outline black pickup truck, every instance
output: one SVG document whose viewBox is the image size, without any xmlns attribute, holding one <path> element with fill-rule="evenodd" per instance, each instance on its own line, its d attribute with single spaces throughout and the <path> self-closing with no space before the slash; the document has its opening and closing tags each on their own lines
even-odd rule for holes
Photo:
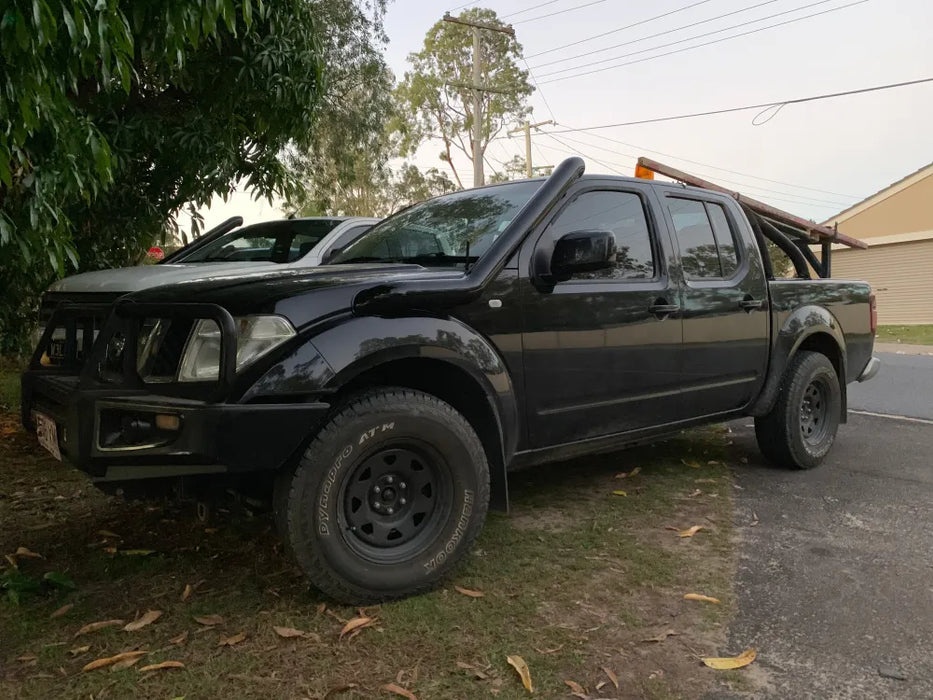
<svg viewBox="0 0 933 700">
<path fill-rule="evenodd" d="M 251 488 L 270 487 L 276 521 L 286 545 L 315 585 L 337 599 L 359 603 L 396 598 L 429 589 L 461 559 L 482 527 L 488 507 L 507 509 L 507 473 L 511 468 L 621 447 L 698 424 L 754 415 L 760 447 L 770 461 L 796 468 L 814 467 L 825 457 L 846 414 L 846 383 L 871 378 L 879 366 L 872 354 L 875 326 L 872 294 L 867 283 L 812 278 L 798 247 L 774 236 L 794 261 L 798 279 L 773 279 L 761 221 L 735 198 L 710 190 L 629 178 L 583 175 L 583 161 L 571 157 L 545 179 L 513 182 L 446 195 L 406 209 L 378 224 L 324 267 L 186 281 L 113 298 L 97 295 L 59 299 L 22 381 L 24 423 L 54 455 L 64 455 L 102 487 L 156 486 L 170 479 L 191 488 L 238 482 Z M 55 329 L 65 344 L 49 355 Z"/>
</svg>

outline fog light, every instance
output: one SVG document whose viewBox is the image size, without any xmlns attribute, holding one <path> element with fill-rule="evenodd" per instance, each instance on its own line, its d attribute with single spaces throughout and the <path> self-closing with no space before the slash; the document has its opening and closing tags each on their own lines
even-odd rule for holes
<svg viewBox="0 0 933 700">
<path fill-rule="evenodd" d="M 168 431 L 177 431 L 180 427 L 180 418 L 178 415 L 170 414 L 157 414 L 155 417 L 155 424 L 158 429 Z"/>
</svg>

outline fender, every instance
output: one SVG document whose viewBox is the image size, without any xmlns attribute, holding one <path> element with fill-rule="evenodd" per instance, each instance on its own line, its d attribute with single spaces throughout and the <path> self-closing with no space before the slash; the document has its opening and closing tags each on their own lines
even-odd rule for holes
<svg viewBox="0 0 933 700">
<path fill-rule="evenodd" d="M 749 411 L 749 415 L 757 417 L 764 416 L 770 411 L 778 397 L 783 377 L 788 366 L 803 344 L 811 337 L 820 334 L 830 337 L 838 349 L 842 364 L 838 369 L 843 411 L 842 422 L 845 422 L 847 401 L 846 382 L 846 342 L 838 321 L 829 310 L 817 305 L 805 305 L 794 310 L 785 319 L 771 346 L 771 359 L 766 380 L 759 396 Z"/>
<path fill-rule="evenodd" d="M 473 379 L 482 390 L 494 415 L 502 452 L 500 464 L 490 464 L 492 493 L 497 509 L 507 509 L 507 486 L 505 468 L 516 452 L 519 433 L 519 417 L 518 402 L 510 375 L 503 359 L 489 340 L 464 324 L 452 318 L 427 316 L 385 317 L 358 316 L 332 326 L 313 336 L 265 372 L 244 396 L 245 401 L 257 400 L 264 395 L 288 394 L 313 396 L 326 401 L 326 395 L 335 393 L 362 373 L 395 360 L 423 358 L 442 361 L 460 369 Z"/>
</svg>

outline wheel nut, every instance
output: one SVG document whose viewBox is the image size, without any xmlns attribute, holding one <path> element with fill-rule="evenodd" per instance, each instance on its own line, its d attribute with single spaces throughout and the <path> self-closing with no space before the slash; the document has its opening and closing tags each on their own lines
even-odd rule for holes
<svg viewBox="0 0 933 700">
<path fill-rule="evenodd" d="M 374 486 L 373 489 L 374 493 L 378 494 L 381 492 L 381 488 L 378 486 Z"/>
<path fill-rule="evenodd" d="M 392 507 L 388 507 L 390 508 L 387 508 L 387 512 L 390 516 L 391 515 L 394 513 L 394 509 Z"/>
<path fill-rule="evenodd" d="M 404 489 L 407 487 L 407 484 L 403 481 L 399 483 L 399 488 Z"/>
<path fill-rule="evenodd" d="M 402 506 L 406 505 L 407 502 L 405 498 L 401 498 L 399 502 Z"/>
<path fill-rule="evenodd" d="M 390 475 L 388 476 L 387 476 L 385 480 L 387 484 L 392 484 L 394 480 L 394 478 Z"/>
</svg>

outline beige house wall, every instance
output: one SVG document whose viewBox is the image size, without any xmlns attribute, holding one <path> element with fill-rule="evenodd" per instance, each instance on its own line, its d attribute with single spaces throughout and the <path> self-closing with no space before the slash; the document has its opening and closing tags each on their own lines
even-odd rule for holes
<svg viewBox="0 0 933 700">
<path fill-rule="evenodd" d="M 933 229 L 933 172 L 906 187 L 897 191 L 878 202 L 866 207 L 856 206 L 850 213 L 842 212 L 840 216 L 829 220 L 826 224 L 831 225 L 838 220 L 838 230 L 850 236 L 868 241 L 873 238 Z"/>
<path fill-rule="evenodd" d="M 933 324 L 933 237 L 926 240 L 871 246 L 866 250 L 847 249 L 834 251 L 832 255 L 832 277 L 838 279 L 855 279 L 868 281 L 877 295 L 879 324 Z M 933 228 L 933 205 L 928 205 L 927 228 Z"/>
</svg>

